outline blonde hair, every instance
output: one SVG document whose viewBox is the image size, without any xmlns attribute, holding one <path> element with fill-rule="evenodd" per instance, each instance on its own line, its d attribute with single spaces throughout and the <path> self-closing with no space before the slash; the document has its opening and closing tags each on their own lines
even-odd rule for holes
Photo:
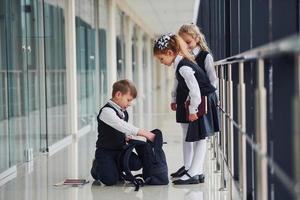
<svg viewBox="0 0 300 200">
<path fill-rule="evenodd" d="M 165 54 L 166 54 L 168 50 L 170 50 L 177 55 L 180 54 L 185 58 L 195 63 L 194 56 L 189 53 L 188 49 L 186 44 L 180 36 L 176 35 L 167 35 L 169 37 L 168 41 L 164 44 L 166 46 L 160 46 L 159 42 L 161 38 L 165 37 L 166 35 L 163 35 L 155 42 L 153 49 L 153 51 L 154 55 Z"/>
<path fill-rule="evenodd" d="M 192 38 L 200 40 L 197 43 L 198 46 L 199 44 L 200 49 L 204 51 L 210 52 L 210 50 L 207 44 L 204 34 L 200 31 L 199 27 L 194 24 L 185 24 L 181 26 L 178 32 L 179 35 L 182 35 L 184 33 L 190 35 Z"/>
</svg>

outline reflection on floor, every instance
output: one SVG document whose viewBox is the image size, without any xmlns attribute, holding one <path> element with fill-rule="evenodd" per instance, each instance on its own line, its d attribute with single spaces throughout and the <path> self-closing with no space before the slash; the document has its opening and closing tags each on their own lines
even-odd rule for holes
<svg viewBox="0 0 300 200">
<path fill-rule="evenodd" d="M 211 160 L 212 154 L 211 150 L 207 151 L 205 170 L 206 180 L 204 184 L 181 186 L 175 186 L 171 183 L 166 186 L 148 186 L 142 187 L 137 193 L 130 184 L 123 184 L 111 187 L 103 186 L 96 186 L 92 184 L 92 179 L 89 172 L 94 152 L 95 141 L 97 136 L 95 131 L 81 138 L 76 142 L 50 157 L 46 154 L 40 156 L 33 161 L 18 168 L 18 177 L 0 187 L 0 199 L 44 200 L 71 200 L 82 199 L 86 200 L 107 199 L 128 199 L 132 200 L 137 199 L 160 199 L 164 200 L 169 199 L 202 200 L 208 200 L 229 199 L 228 192 L 220 192 L 220 173 L 215 173 L 215 160 Z M 164 135 L 164 139 L 167 143 L 164 147 L 169 167 L 169 172 L 172 172 L 182 165 L 182 159 L 181 130 L 179 125 L 175 123 L 174 113 L 168 113 L 166 112 L 145 116 L 145 118 L 151 118 L 156 120 L 152 124 L 153 128 L 160 128 Z M 56 187 L 52 185 L 68 178 L 74 178 L 77 177 L 90 179 L 90 183 L 78 188 L 72 187 Z"/>
</svg>

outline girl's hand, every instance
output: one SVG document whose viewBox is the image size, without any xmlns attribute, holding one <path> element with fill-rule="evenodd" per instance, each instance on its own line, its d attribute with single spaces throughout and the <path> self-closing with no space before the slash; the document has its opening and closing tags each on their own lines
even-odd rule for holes
<svg viewBox="0 0 300 200">
<path fill-rule="evenodd" d="M 170 104 L 171 110 L 176 111 L 177 107 L 177 104 L 176 103 L 172 103 Z"/>
<path fill-rule="evenodd" d="M 189 118 L 188 116 L 189 120 L 189 121 L 193 122 L 194 121 L 198 119 L 198 118 L 197 114 L 189 114 Z"/>
</svg>

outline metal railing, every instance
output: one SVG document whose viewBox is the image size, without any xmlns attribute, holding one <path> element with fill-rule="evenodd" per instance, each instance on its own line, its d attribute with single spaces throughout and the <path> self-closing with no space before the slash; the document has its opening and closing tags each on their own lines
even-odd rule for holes
<svg viewBox="0 0 300 200">
<path fill-rule="evenodd" d="M 227 168 L 232 177 L 234 176 L 234 150 L 238 149 L 238 158 L 239 172 L 238 189 L 242 200 L 247 199 L 247 177 L 247 170 L 254 170 L 254 169 L 247 169 L 247 162 L 246 145 L 248 144 L 255 155 L 256 159 L 255 165 L 255 199 L 263 200 L 271 198 L 268 195 L 268 166 L 273 175 L 277 176 L 281 183 L 290 194 L 296 199 L 300 199 L 300 156 L 296 156 L 300 151 L 300 88 L 300 35 L 295 35 L 288 38 L 262 46 L 240 54 L 215 62 L 219 79 L 220 104 L 219 107 L 221 114 L 220 123 L 221 131 L 212 138 L 211 143 L 213 147 L 216 160 L 216 172 L 221 172 L 221 186 L 220 190 L 225 190 L 229 187 L 231 195 L 232 192 L 233 179 L 228 177 L 225 167 Z M 296 85 L 293 98 L 293 109 L 292 118 L 294 121 L 293 133 L 294 151 L 294 161 L 295 177 L 291 178 L 272 157 L 268 154 L 267 147 L 268 130 L 267 129 L 267 97 L 264 79 L 265 60 L 278 57 L 284 55 L 293 55 L 295 59 L 295 83 Z M 256 141 L 246 133 L 246 85 L 244 76 L 245 62 L 256 62 L 256 78 L 255 99 L 254 103 L 255 111 L 255 135 Z M 237 121 L 234 120 L 233 115 L 234 110 L 233 101 L 233 89 L 232 69 L 233 65 L 237 65 L 238 75 L 238 84 L 236 88 L 237 98 Z M 238 137 L 238 146 L 234 145 L 233 137 Z"/>
</svg>

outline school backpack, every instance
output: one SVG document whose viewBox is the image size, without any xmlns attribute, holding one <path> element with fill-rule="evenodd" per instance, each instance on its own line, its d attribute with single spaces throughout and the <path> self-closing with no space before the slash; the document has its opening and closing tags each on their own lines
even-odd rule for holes
<svg viewBox="0 0 300 200">
<path fill-rule="evenodd" d="M 152 131 L 155 135 L 155 139 L 153 142 L 147 141 L 147 142 L 136 140 L 130 140 L 121 153 L 119 162 L 119 166 L 121 173 L 122 178 L 133 183 L 135 187 L 135 191 L 138 191 L 140 186 L 147 185 L 167 185 L 169 182 L 168 173 L 168 169 L 165 154 L 162 148 L 163 144 L 163 139 L 161 130 L 156 129 Z M 129 168 L 129 158 L 131 154 L 134 149 L 135 149 L 142 164 L 142 173 L 134 176 L 131 172 Z"/>
</svg>

